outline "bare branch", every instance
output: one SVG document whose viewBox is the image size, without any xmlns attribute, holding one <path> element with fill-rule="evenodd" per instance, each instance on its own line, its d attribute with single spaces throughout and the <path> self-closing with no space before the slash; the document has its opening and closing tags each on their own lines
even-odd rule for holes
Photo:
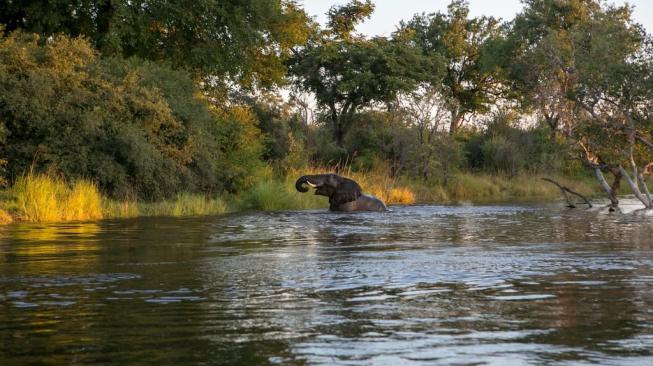
<svg viewBox="0 0 653 366">
<path fill-rule="evenodd" d="M 584 196 L 579 193 L 572 190 L 567 187 L 560 184 L 552 179 L 546 177 L 541 179 L 549 182 L 557 186 L 561 191 L 567 202 L 567 207 L 571 208 L 575 208 L 576 207 L 573 203 L 569 197 L 567 193 L 569 193 L 577 196 L 584 200 L 590 209 L 591 208 L 593 207 L 590 201 Z"/>
</svg>

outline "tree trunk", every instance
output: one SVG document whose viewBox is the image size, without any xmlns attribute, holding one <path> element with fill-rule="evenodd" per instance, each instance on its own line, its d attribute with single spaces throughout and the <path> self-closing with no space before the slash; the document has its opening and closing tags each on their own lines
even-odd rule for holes
<svg viewBox="0 0 653 366">
<path fill-rule="evenodd" d="M 337 146 L 343 148 L 344 148 L 344 132 L 341 124 L 338 123 L 334 131 L 334 138 Z"/>
<path fill-rule="evenodd" d="M 624 167 L 619 166 L 620 173 L 625 178 L 633 193 L 644 205 L 648 209 L 653 209 L 653 203 L 650 199 L 650 194 L 648 194 L 648 190 L 645 184 L 644 185 L 645 190 L 647 194 L 646 195 L 641 192 L 636 181 L 640 176 L 635 177 L 635 179 L 631 178 L 629 174 L 622 168 Z"/>
<path fill-rule="evenodd" d="M 334 104 L 330 104 L 329 106 L 331 114 L 331 118 L 333 134 L 333 139 L 338 147 L 343 147 L 344 133 L 343 135 L 341 120 L 342 116 L 339 115 L 337 110 Z"/>
<path fill-rule="evenodd" d="M 619 201 L 617 197 L 617 193 L 621 178 L 621 173 L 613 172 L 615 178 L 612 185 L 608 184 L 599 167 L 594 167 L 595 176 L 599 183 L 606 193 L 608 197 L 611 202 L 610 207 L 610 211 L 614 211 L 618 209 Z"/>
<path fill-rule="evenodd" d="M 103 52 L 108 52 L 107 48 L 110 47 L 109 43 L 111 28 L 111 24 L 114 14 L 115 10 L 111 0 L 104 0 L 98 2 L 97 9 L 96 26 L 97 36 L 97 45 L 99 49 Z"/>
<path fill-rule="evenodd" d="M 461 125 L 464 118 L 464 113 L 462 112 L 456 111 L 452 111 L 452 119 L 450 125 L 449 133 L 450 135 L 454 135 L 459 129 Z"/>
</svg>

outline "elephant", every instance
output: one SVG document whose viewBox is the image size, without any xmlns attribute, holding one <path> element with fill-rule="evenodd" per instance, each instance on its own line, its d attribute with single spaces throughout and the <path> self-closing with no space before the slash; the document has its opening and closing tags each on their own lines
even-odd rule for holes
<svg viewBox="0 0 653 366">
<path fill-rule="evenodd" d="M 296 181 L 295 186 L 298 191 L 303 193 L 309 190 L 305 185 L 315 189 L 315 194 L 329 197 L 330 210 L 347 212 L 358 211 L 387 211 L 386 205 L 379 199 L 370 195 L 363 194 L 360 186 L 353 180 L 334 174 L 320 174 L 318 175 L 305 175 L 301 177 Z"/>
</svg>

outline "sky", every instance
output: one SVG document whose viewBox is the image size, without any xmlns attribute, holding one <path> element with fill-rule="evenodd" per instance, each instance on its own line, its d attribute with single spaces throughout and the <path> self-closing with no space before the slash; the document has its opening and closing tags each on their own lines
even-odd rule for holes
<svg viewBox="0 0 653 366">
<path fill-rule="evenodd" d="M 375 10 L 372 17 L 357 27 L 357 31 L 368 36 L 380 35 L 387 36 L 394 31 L 401 20 L 409 20 L 415 13 L 433 13 L 439 11 L 445 12 L 450 0 L 371 0 L 375 5 Z M 487 15 L 501 18 L 505 20 L 511 20 L 522 8 L 521 0 L 469 0 L 471 16 Z M 346 4 L 349 0 L 299 0 L 309 15 L 315 16 L 320 23 L 324 24 L 326 18 L 325 14 L 331 6 Z M 653 0 L 629 0 L 628 3 L 635 6 L 634 19 L 643 25 L 648 33 L 653 33 Z M 622 0 L 611 0 L 607 2 L 620 5 L 626 2 Z"/>
</svg>

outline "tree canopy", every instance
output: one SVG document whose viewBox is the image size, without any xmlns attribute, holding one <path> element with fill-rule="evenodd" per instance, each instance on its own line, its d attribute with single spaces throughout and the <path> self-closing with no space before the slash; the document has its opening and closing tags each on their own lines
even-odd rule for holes
<svg viewBox="0 0 653 366">
<path fill-rule="evenodd" d="M 295 2 L 282 0 L 234 0 L 168 1 L 146 0 L 86 0 L 64 1 L 32 0 L 9 0 L 0 3 L 0 24 L 5 23 L 7 32 L 19 29 L 48 36 L 61 33 L 74 37 L 85 36 L 103 55 L 129 57 L 134 56 L 153 61 L 164 61 L 176 68 L 184 68 L 201 77 L 211 76 L 213 82 L 224 83 L 224 78 L 243 85 L 270 86 L 282 82 L 285 74 L 284 62 L 293 47 L 303 44 L 310 33 L 308 17 Z"/>
<path fill-rule="evenodd" d="M 423 14 L 417 15 L 408 22 L 402 22 L 398 33 L 406 35 L 418 46 L 426 57 L 444 58 L 445 68 L 443 79 L 435 81 L 444 95 L 450 112 L 450 133 L 456 133 L 467 115 L 487 112 L 496 100 L 502 86 L 499 71 L 489 49 L 493 45 L 492 41 L 501 36 L 500 20 L 490 17 L 469 18 L 469 4 L 463 0 L 454 0 L 449 4 L 447 13 Z"/>
</svg>

